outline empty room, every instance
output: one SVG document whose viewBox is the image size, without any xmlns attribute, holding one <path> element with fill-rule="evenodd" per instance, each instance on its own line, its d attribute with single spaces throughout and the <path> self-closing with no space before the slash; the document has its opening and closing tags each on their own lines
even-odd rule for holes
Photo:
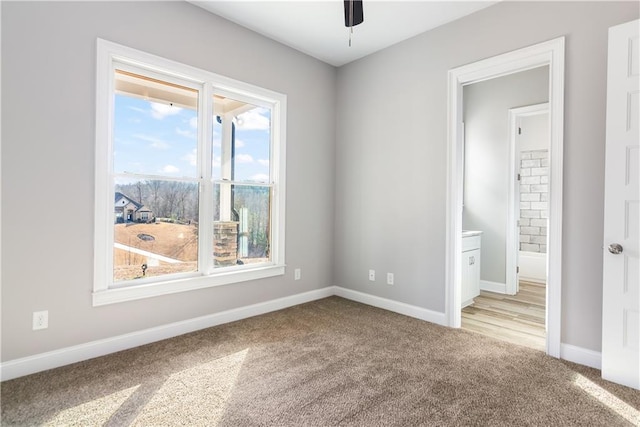
<svg viewBox="0 0 640 427">
<path fill-rule="evenodd" d="M 1 426 L 53 425 L 111 426 L 550 425 L 640 425 L 640 5 L 635 1 L 261 1 L 0 1 L 0 148 Z"/>
</svg>

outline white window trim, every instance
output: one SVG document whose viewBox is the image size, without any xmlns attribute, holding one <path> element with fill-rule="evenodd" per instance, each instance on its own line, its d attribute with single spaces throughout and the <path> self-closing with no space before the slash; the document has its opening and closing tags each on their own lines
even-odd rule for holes
<svg viewBox="0 0 640 427">
<path fill-rule="evenodd" d="M 285 274 L 285 224 L 286 95 L 232 79 L 101 39 L 97 39 L 95 187 L 94 270 L 93 305 L 97 306 L 265 278 Z M 212 111 L 212 93 L 227 93 L 233 96 L 247 99 L 259 105 L 268 105 L 271 109 L 271 139 L 270 184 L 272 189 L 271 240 L 271 262 L 227 268 L 218 268 L 211 273 L 207 254 L 199 251 L 199 272 L 173 275 L 164 280 L 157 278 L 152 282 L 145 280 L 123 287 L 114 287 L 113 280 L 113 174 L 112 153 L 114 70 L 114 63 L 125 64 L 159 72 L 201 85 L 203 95 L 198 103 L 201 111 Z M 201 181 L 200 218 L 213 218 L 213 203 L 201 202 L 208 200 L 205 194 L 212 194 L 213 182 L 209 157 L 201 155 L 199 169 Z M 199 114 L 199 152 L 203 153 L 210 131 L 205 124 L 207 114 Z M 213 221 L 201 221 L 200 236 L 213 236 Z"/>
</svg>

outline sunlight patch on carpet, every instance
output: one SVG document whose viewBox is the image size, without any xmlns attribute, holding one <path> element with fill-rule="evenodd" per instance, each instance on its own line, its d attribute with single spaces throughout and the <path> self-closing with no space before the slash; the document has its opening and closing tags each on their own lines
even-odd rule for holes
<svg viewBox="0 0 640 427">
<path fill-rule="evenodd" d="M 573 381 L 577 386 L 607 407 L 634 425 L 640 425 L 640 412 L 608 391 L 580 374 L 576 374 Z"/>
<path fill-rule="evenodd" d="M 245 350 L 172 374 L 157 391 L 137 416 L 133 424 L 138 426 L 161 425 L 169 419 L 180 420 L 185 425 L 217 425 L 224 413 L 228 400 L 231 396 L 244 361 L 250 349 Z"/>
<path fill-rule="evenodd" d="M 49 426 L 72 425 L 102 425 L 107 422 L 110 418 L 133 393 L 138 389 L 139 385 L 137 385 L 108 395 L 100 398 L 89 401 L 71 408 L 66 409 L 58 413 L 55 417 L 48 421 L 45 425 Z"/>
</svg>

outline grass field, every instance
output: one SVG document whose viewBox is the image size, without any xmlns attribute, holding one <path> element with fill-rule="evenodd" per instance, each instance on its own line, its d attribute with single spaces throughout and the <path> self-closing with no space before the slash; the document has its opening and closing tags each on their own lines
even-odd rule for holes
<svg viewBox="0 0 640 427">
<path fill-rule="evenodd" d="M 195 271 L 197 267 L 197 231 L 195 225 L 185 225 L 160 222 L 148 224 L 143 223 L 119 224 L 114 224 L 114 242 L 184 262 L 173 264 L 157 260 L 126 250 L 114 248 L 114 281 L 125 280 L 142 277 L 142 264 L 147 264 L 146 277 L 182 272 Z M 153 236 L 153 240 L 144 240 L 139 237 L 141 235 Z"/>
<path fill-rule="evenodd" d="M 194 224 L 188 225 L 160 222 L 148 224 L 144 223 L 114 224 L 114 242 L 133 248 L 181 261 L 181 263 L 169 263 L 124 249 L 114 248 L 114 281 L 130 280 L 143 277 L 142 264 L 147 264 L 146 277 L 152 277 L 176 273 L 197 271 L 198 248 L 197 229 Z M 253 258 L 240 258 L 244 264 L 267 262 L 269 258 L 255 257 Z M 153 240 L 145 240 L 140 238 L 141 235 L 152 236 Z M 213 244 L 211 247 L 213 256 Z"/>
</svg>

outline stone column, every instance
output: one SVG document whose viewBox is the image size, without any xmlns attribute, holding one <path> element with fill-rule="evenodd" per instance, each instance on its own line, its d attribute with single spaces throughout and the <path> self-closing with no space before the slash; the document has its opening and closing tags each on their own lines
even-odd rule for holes
<svg viewBox="0 0 640 427">
<path fill-rule="evenodd" d="M 237 248 L 238 234 L 238 222 L 234 221 L 218 221 L 214 223 L 214 247 L 213 251 L 214 255 L 214 265 L 217 267 L 232 266 L 237 264 L 238 246 Z"/>
</svg>

